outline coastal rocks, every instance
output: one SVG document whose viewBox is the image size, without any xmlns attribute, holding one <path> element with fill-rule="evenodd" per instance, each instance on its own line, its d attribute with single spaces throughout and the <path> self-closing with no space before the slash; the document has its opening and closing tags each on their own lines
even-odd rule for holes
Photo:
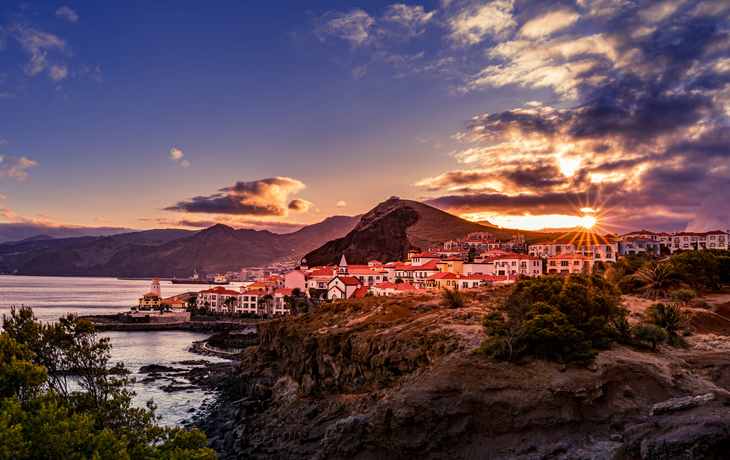
<svg viewBox="0 0 730 460">
<path fill-rule="evenodd" d="M 161 365 L 155 364 L 150 365 L 146 365 L 139 368 L 139 373 L 149 373 L 170 372 L 178 372 L 185 371 L 185 369 L 180 369 Z"/>
<path fill-rule="evenodd" d="M 625 445 L 617 458 L 623 460 L 661 460 L 665 459 L 722 460 L 730 458 L 730 410 L 713 399 L 698 406 L 685 406 L 680 413 L 665 413 L 659 416 L 652 417 L 650 421 L 630 427 L 623 435 Z"/>
<path fill-rule="evenodd" d="M 681 411 L 707 404 L 707 403 L 716 399 L 714 394 L 708 392 L 708 394 L 697 396 L 691 396 L 679 398 L 675 398 L 653 405 L 650 411 L 650 415 L 658 415 L 663 413 Z"/>
<path fill-rule="evenodd" d="M 730 427 L 730 392 L 730 351 L 664 350 L 659 355 L 617 345 L 599 355 L 595 367 L 563 366 L 533 359 L 520 364 L 496 363 L 472 353 L 483 337 L 481 322 L 484 310 L 478 307 L 411 314 L 410 307 L 430 300 L 414 297 L 391 299 L 362 299 L 325 305 L 311 314 L 259 324 L 262 344 L 245 350 L 232 373 L 207 371 L 205 380 L 223 390 L 222 397 L 196 425 L 210 437 L 222 458 L 355 459 L 559 459 L 632 460 L 680 458 L 725 458 Z"/>
</svg>

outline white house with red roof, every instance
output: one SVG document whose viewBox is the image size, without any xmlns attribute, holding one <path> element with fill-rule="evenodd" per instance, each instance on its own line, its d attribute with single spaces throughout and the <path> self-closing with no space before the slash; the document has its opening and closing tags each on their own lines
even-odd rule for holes
<svg viewBox="0 0 730 460">
<path fill-rule="evenodd" d="M 217 313 L 236 313 L 236 307 L 240 302 L 239 296 L 241 292 L 227 289 L 220 286 L 198 292 L 197 301 L 198 308 L 204 308 Z"/>
<path fill-rule="evenodd" d="M 547 264 L 548 264 L 547 269 L 548 274 L 558 274 L 562 275 L 577 274 L 588 274 L 592 273 L 593 262 L 590 257 L 580 254 L 559 254 L 548 259 Z"/>
<path fill-rule="evenodd" d="M 356 278 L 345 274 L 343 275 L 338 274 L 338 275 L 331 279 L 328 284 L 327 291 L 327 298 L 332 300 L 345 299 L 349 299 L 357 289 L 364 285 Z"/>
<path fill-rule="evenodd" d="M 618 254 L 623 257 L 630 255 L 640 255 L 649 253 L 655 255 L 660 255 L 660 242 L 661 241 L 642 237 L 636 237 L 632 238 L 626 238 L 617 241 L 618 249 Z"/>
<path fill-rule="evenodd" d="M 510 253 L 494 260 L 494 274 L 499 276 L 514 275 L 539 276 L 543 274 L 543 263 L 542 259 L 530 255 L 522 254 Z"/>
</svg>

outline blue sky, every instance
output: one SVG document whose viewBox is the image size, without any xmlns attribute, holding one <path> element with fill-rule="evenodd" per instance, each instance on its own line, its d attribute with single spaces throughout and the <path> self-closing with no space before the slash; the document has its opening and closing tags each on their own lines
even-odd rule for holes
<svg viewBox="0 0 730 460">
<path fill-rule="evenodd" d="M 453 1 L 399 4 L 390 2 L 151 2 L 0 3 L 0 240 L 40 233 L 111 232 L 110 228 L 200 228 L 216 223 L 288 231 L 335 214 L 353 215 L 365 212 L 390 195 L 414 197 L 454 213 L 509 224 L 509 215 L 582 215 L 581 208 L 595 208 L 605 222 L 630 228 L 636 224 L 666 230 L 730 226 L 716 211 L 728 189 L 727 155 L 728 7 L 725 2 L 646 2 L 583 0 L 577 2 Z"/>
</svg>

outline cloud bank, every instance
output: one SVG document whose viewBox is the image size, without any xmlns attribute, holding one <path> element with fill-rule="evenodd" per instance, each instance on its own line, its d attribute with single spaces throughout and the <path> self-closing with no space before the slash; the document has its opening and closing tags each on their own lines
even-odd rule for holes
<svg viewBox="0 0 730 460">
<path fill-rule="evenodd" d="M 264 216 L 280 217 L 287 216 L 289 210 L 300 212 L 306 211 L 312 203 L 300 199 L 288 200 L 288 196 L 306 187 L 303 183 L 294 179 L 283 177 L 275 177 L 255 181 L 245 182 L 238 182 L 233 186 L 220 189 L 218 193 L 208 196 L 199 196 L 180 202 L 164 209 L 168 211 L 233 215 Z"/>
</svg>

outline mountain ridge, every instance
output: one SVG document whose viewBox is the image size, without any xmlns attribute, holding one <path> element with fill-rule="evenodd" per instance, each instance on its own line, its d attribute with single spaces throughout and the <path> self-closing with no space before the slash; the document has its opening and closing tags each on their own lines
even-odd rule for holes
<svg viewBox="0 0 730 460">
<path fill-rule="evenodd" d="M 236 229 L 220 224 L 195 232 L 186 230 L 170 229 L 153 230 L 100 237 L 89 237 L 36 241 L 16 245 L 0 246 L 0 273 L 16 273 L 20 275 L 55 276 L 161 277 L 189 277 L 195 270 L 202 275 L 239 270 L 247 267 L 265 265 L 287 258 L 297 260 L 307 252 L 334 238 L 344 235 L 356 225 L 361 216 L 333 216 L 289 234 L 276 234 L 266 230 Z"/>
</svg>

